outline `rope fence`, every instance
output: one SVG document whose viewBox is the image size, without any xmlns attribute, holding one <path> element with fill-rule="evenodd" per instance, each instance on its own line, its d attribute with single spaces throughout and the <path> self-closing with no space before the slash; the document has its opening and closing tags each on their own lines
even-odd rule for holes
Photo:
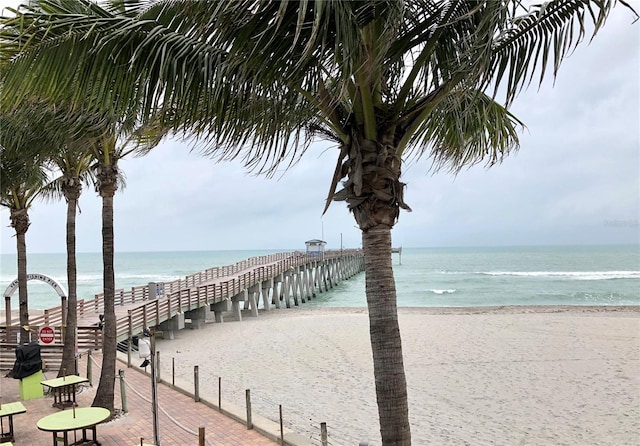
<svg viewBox="0 0 640 446">
<path fill-rule="evenodd" d="M 158 403 L 158 409 L 176 426 L 185 432 L 199 439 L 202 439 L 202 427 L 197 431 L 192 430 L 180 422 L 175 418 L 165 409 Z M 124 386 L 132 391 L 141 399 L 151 405 L 153 404 L 152 400 L 144 395 L 128 382 L 125 378 L 124 373 L 120 373 L 119 377 L 124 384 Z M 127 412 L 126 394 L 122 390 L 125 388 L 121 386 L 122 411 Z M 94 364 L 98 369 L 102 366 L 89 353 L 87 364 L 89 370 L 89 364 Z M 204 441 L 209 446 L 215 446 L 209 440 L 205 438 Z"/>
<path fill-rule="evenodd" d="M 283 430 L 285 428 L 304 436 L 315 446 L 373 445 L 356 436 L 346 428 L 336 425 L 330 425 L 313 415 L 297 410 L 293 413 L 287 412 L 286 408 L 271 396 L 262 392 L 248 389 L 246 385 L 231 378 L 224 378 L 212 372 L 203 372 L 198 365 L 194 366 L 193 380 L 189 380 L 184 373 L 176 380 L 175 371 L 175 358 L 171 358 L 170 371 L 165 371 L 170 377 L 165 376 L 164 382 L 193 397 L 195 401 L 205 400 L 209 402 L 216 401 L 218 410 L 222 411 L 225 400 L 239 407 L 244 406 L 246 410 L 246 421 L 248 430 L 253 428 L 252 417 L 254 413 L 258 413 L 263 417 L 281 426 L 280 443 L 284 445 Z M 127 413 L 126 389 L 130 389 L 136 396 L 152 406 L 153 401 L 127 381 L 124 375 L 124 371 L 120 369 L 120 391 L 122 403 L 122 411 Z M 190 428 L 181 423 L 158 403 L 158 409 L 177 427 L 198 439 L 202 438 L 202 432 Z M 88 385 L 92 385 L 92 370 L 100 370 L 101 364 L 94 359 L 91 351 L 87 351 L 87 377 L 89 381 Z M 207 446 L 214 446 L 206 437 L 204 440 Z M 199 380 L 210 385 L 201 388 Z M 161 365 L 158 360 L 157 367 L 161 371 Z M 157 378 L 161 375 L 158 371 Z M 216 386 L 218 391 L 213 391 Z"/>
<path fill-rule="evenodd" d="M 194 399 L 218 402 L 217 406 L 220 411 L 225 401 L 239 407 L 244 406 L 247 412 L 245 420 L 249 429 L 251 429 L 253 413 L 257 413 L 263 417 L 290 430 L 306 437 L 313 445 L 322 446 L 369 445 L 346 427 L 341 427 L 333 425 L 329 426 L 322 420 L 311 414 L 302 412 L 298 409 L 293 412 L 287 412 L 286 408 L 271 395 L 252 389 L 247 388 L 246 384 L 228 377 L 222 377 L 212 372 L 203 371 L 198 365 L 194 365 L 194 374 L 181 372 L 179 377 L 175 377 L 175 358 L 171 358 L 170 370 L 171 376 L 165 377 L 165 381 L 193 395 Z M 189 380 L 187 376 L 192 376 L 194 380 Z M 196 378 L 202 382 L 195 382 Z"/>
</svg>

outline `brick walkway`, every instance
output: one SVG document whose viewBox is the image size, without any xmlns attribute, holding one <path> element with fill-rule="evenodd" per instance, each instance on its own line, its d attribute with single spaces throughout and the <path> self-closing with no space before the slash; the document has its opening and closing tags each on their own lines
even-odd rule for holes
<svg viewBox="0 0 640 446">
<path fill-rule="evenodd" d="M 194 402 L 191 398 L 159 383 L 158 387 L 159 415 L 158 419 L 160 443 L 163 446 L 177 446 L 198 445 L 198 431 L 201 426 L 205 428 L 205 445 L 227 446 L 271 446 L 279 444 L 252 430 L 247 430 L 245 425 L 234 420 L 203 404 Z M 103 446 L 122 446 L 139 444 L 142 436 L 145 443 L 153 443 L 153 432 L 150 378 L 134 369 L 127 369 L 125 364 L 118 362 L 116 368 L 125 370 L 126 396 L 128 413 L 109 422 L 97 426 L 97 437 Z M 22 401 L 28 412 L 14 416 L 15 446 L 27 446 L 52 444 L 52 433 L 39 431 L 36 426 L 38 419 L 60 410 L 52 407 L 53 397 L 46 394 L 44 398 Z M 99 380 L 101 354 L 94 353 L 92 371 L 93 386 L 85 385 L 79 388 L 77 399 L 79 407 L 91 406 Z M 7 378 L 3 376 L 0 380 L 0 393 L 2 404 L 19 400 L 19 380 Z M 116 377 L 115 394 L 115 407 L 121 409 L 120 381 Z M 83 355 L 79 364 L 80 375 L 85 377 L 87 356 Z M 45 372 L 46 379 L 56 378 L 56 371 Z"/>
</svg>

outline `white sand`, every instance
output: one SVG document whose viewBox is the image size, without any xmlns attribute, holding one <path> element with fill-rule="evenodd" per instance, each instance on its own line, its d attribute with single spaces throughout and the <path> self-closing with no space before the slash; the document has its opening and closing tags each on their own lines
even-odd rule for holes
<svg viewBox="0 0 640 446">
<path fill-rule="evenodd" d="M 636 307 L 630 310 L 525 308 L 443 310 L 425 309 L 399 309 L 409 396 L 413 445 L 640 445 L 640 313 Z M 368 441 L 371 446 L 380 444 L 366 309 L 300 308 L 263 311 L 258 318 L 245 317 L 242 322 L 208 323 L 204 330 L 181 330 L 174 341 L 158 341 L 163 379 L 171 382 L 171 358 L 175 358 L 176 384 L 193 391 L 193 366 L 199 366 L 201 396 L 215 403 L 218 397 L 218 376 L 222 377 L 222 400 L 244 406 L 246 388 L 251 388 L 253 412 L 277 421 L 279 403 L 283 406 L 285 426 L 315 439 L 319 445 L 319 422 L 327 422 L 330 445 L 357 445 L 359 441 Z"/>
</svg>

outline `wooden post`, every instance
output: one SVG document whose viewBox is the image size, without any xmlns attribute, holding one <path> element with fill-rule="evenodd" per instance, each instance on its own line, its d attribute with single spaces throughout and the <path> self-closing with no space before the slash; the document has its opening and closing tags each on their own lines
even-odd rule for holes
<svg viewBox="0 0 640 446">
<path fill-rule="evenodd" d="M 92 388 L 92 352 L 90 348 L 87 352 L 87 378 L 89 382 L 89 384 Z"/>
<path fill-rule="evenodd" d="M 160 382 L 161 381 L 160 360 L 160 352 L 158 351 L 155 352 L 156 356 L 156 382 Z"/>
<path fill-rule="evenodd" d="M 327 427 L 326 422 L 322 422 L 320 426 L 321 426 L 321 445 L 324 446 L 328 446 L 328 442 Z"/>
<path fill-rule="evenodd" d="M 11 324 L 12 320 L 11 305 L 10 301 L 11 297 L 9 296 L 5 296 L 5 321 L 6 331 L 5 336 L 6 334 L 6 342 L 9 343 L 11 342 Z"/>
<path fill-rule="evenodd" d="M 219 377 L 218 382 L 218 406 L 220 412 L 221 410 L 221 377 Z"/>
<path fill-rule="evenodd" d="M 121 397 L 122 411 L 125 413 L 129 412 L 128 411 L 126 396 L 126 388 L 124 378 L 124 370 L 120 369 L 119 368 L 118 375 L 119 373 L 120 383 L 120 389 Z"/>
<path fill-rule="evenodd" d="M 197 403 L 198 402 L 200 401 L 199 394 L 199 366 L 195 364 L 194 369 L 194 399 Z"/>
<path fill-rule="evenodd" d="M 251 401 L 250 394 L 250 389 L 246 389 L 246 410 L 247 416 L 246 420 L 247 429 L 251 430 L 253 428 L 252 419 Z"/>
<path fill-rule="evenodd" d="M 154 436 L 154 442 L 156 445 L 160 445 L 159 425 L 158 416 L 158 404 L 156 368 L 155 354 L 156 352 L 155 333 L 155 329 L 152 329 L 150 335 L 151 358 L 150 362 L 151 366 L 152 402 L 152 417 Z"/>
<path fill-rule="evenodd" d="M 172 357 L 172 384 L 175 388 L 175 357 Z"/>
<path fill-rule="evenodd" d="M 149 327 L 147 320 L 147 312 L 148 304 L 144 304 L 141 308 L 142 308 L 143 324 L 143 327 Z"/>
<path fill-rule="evenodd" d="M 279 411 L 280 431 L 280 435 L 281 445 L 284 446 L 284 441 L 283 422 L 283 418 L 282 405 L 279 405 Z"/>
<path fill-rule="evenodd" d="M 131 369 L 132 357 L 131 359 L 132 353 L 132 347 L 131 345 L 133 341 L 133 329 L 132 314 L 132 310 L 128 310 L 128 338 L 127 361 L 127 367 Z"/>
<path fill-rule="evenodd" d="M 198 434 L 199 438 L 198 442 L 199 446 L 205 446 L 205 427 L 199 427 L 199 432 Z"/>
</svg>

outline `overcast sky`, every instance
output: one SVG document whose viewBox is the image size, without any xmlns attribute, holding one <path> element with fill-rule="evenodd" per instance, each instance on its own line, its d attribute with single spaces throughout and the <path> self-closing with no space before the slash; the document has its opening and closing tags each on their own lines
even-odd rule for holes
<svg viewBox="0 0 640 446">
<path fill-rule="evenodd" d="M 446 173 L 430 174 L 428 158 L 405 166 L 403 179 L 408 185 L 405 199 L 414 212 L 403 212 L 392 234 L 394 246 L 412 247 L 459 246 L 553 245 L 640 243 L 640 148 L 639 135 L 640 23 L 632 24 L 633 15 L 619 6 L 594 42 L 582 46 L 564 62 L 554 86 L 550 78 L 539 91 L 535 85 L 518 98 L 511 110 L 526 124 L 519 151 L 491 170 L 478 165 L 455 176 Z M 333 203 L 329 211 L 321 216 L 336 157 L 336 150 L 328 143 L 316 142 L 299 164 L 274 180 L 247 175 L 239 163 L 218 164 L 189 151 L 190 145 L 167 140 L 146 157 L 121 160 L 120 167 L 128 183 L 114 198 L 115 247 L 117 251 L 231 250 L 243 249 L 304 249 L 305 240 L 322 237 L 332 249 L 339 249 L 341 241 L 345 247 L 360 247 L 360 233 L 343 203 Z M 65 251 L 65 202 L 46 204 L 37 201 L 30 212 L 31 225 L 27 234 L 27 251 L 32 253 Z M 79 252 L 101 251 L 101 202 L 93 190 L 86 190 L 80 200 L 81 213 L 77 219 L 77 247 Z M 3 208 L 0 214 L 1 253 L 15 253 L 14 231 L 9 226 L 9 213 Z M 0 5 L 19 3 L 0 0 Z"/>
</svg>

